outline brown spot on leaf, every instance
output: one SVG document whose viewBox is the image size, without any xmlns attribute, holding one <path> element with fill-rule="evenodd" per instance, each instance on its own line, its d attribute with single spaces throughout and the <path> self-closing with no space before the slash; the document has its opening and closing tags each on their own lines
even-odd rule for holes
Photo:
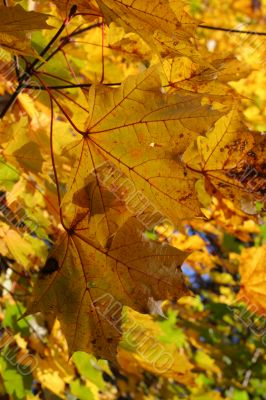
<svg viewBox="0 0 266 400">
<path fill-rule="evenodd" d="M 51 257 L 49 258 L 48 258 L 44 266 L 40 271 L 40 276 L 43 277 L 49 275 L 58 270 L 59 266 L 58 262 L 55 258 Z"/>
</svg>

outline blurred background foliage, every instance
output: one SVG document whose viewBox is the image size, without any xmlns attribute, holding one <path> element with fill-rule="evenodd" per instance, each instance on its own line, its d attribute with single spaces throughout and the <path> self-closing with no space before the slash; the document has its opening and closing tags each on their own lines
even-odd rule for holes
<svg viewBox="0 0 266 400">
<path fill-rule="evenodd" d="M 245 282 L 241 281 L 240 268 L 251 268 L 259 251 L 265 257 L 266 235 L 265 222 L 262 217 L 256 222 L 226 203 L 221 206 L 217 199 L 213 199 L 205 212 L 209 222 L 188 223 L 184 232 L 168 231 L 165 226 L 146 233 L 149 240 L 170 241 L 175 247 L 191 253 L 182 267 L 192 294 L 176 302 L 151 305 L 152 315 L 142 315 L 125 308 L 123 318 L 123 336 L 118 353 L 118 363 L 114 365 L 79 351 L 69 360 L 65 341 L 61 333 L 58 322 L 39 316 L 23 317 L 33 281 L 59 231 L 56 190 L 51 173 L 50 151 L 47 130 L 49 123 L 49 99 L 46 93 L 39 93 L 34 102 L 30 100 L 30 94 L 23 93 L 13 111 L 5 120 L 6 126 L 15 121 L 12 129 L 0 128 L 1 144 L 4 154 L 0 159 L 1 186 L 0 239 L 1 290 L 0 307 L 1 334 L 0 343 L 0 399 L 66 399 L 70 400 L 111 399 L 128 400 L 132 399 L 247 400 L 266 399 L 266 321 L 249 299 L 249 306 L 243 302 L 245 293 L 241 296 Z M 98 26 L 84 34 L 69 52 L 67 40 L 64 49 L 54 56 L 53 65 L 43 65 L 45 84 L 58 84 L 58 77 L 65 83 L 81 72 L 84 81 L 100 80 L 102 73 L 102 35 L 104 30 L 105 61 L 104 82 L 119 82 L 128 75 L 142 69 L 154 60 L 149 48 L 133 34 L 128 34 L 125 39 L 123 29 L 111 25 L 110 28 Z M 245 78 L 231 84 L 242 97 L 243 112 L 250 128 L 262 132 L 266 131 L 266 38 L 197 28 L 197 45 L 205 47 L 208 54 L 236 55 L 249 72 Z M 265 32 L 266 0 L 190 0 L 187 6 L 190 13 L 208 25 Z M 73 136 L 66 121 L 56 118 L 55 130 L 66 132 L 63 140 L 58 136 L 54 149 L 60 181 L 63 188 L 70 170 L 71 161 L 62 149 Z M 158 359 L 156 365 L 149 351 L 150 343 L 173 357 L 169 368 L 163 369 L 163 360 Z M 41 44 L 48 42 L 52 32 L 46 31 L 32 34 L 32 45 L 38 51 Z M 60 99 L 64 107 L 78 121 L 85 116 L 75 104 L 69 109 L 69 99 L 61 95 Z M 40 1 L 36 1 L 35 7 L 56 16 L 53 26 L 60 22 L 61 10 L 50 4 L 45 11 Z M 0 81 L 1 101 L 10 92 L 13 74 Z M 28 119 L 31 126 L 31 143 L 25 142 L 25 147 L 21 148 L 21 140 L 28 135 Z M 77 103 L 84 104 L 82 94 L 78 90 L 74 93 Z M 29 360 L 37 366 L 30 371 Z M 29 1 L 22 0 L 21 4 L 27 8 Z M 1 53 L 2 63 L 8 56 Z M 257 207 L 259 213 L 262 206 L 258 200 Z M 142 341 L 144 326 L 146 341 Z M 25 154 L 31 154 L 29 163 Z M 20 132 L 18 145 L 16 132 Z M 26 115 L 21 119 L 21 109 Z"/>
</svg>

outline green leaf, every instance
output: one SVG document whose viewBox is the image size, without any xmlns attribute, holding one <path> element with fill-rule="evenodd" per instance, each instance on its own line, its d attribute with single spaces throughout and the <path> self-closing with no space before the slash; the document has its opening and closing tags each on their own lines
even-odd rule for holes
<svg viewBox="0 0 266 400">
<path fill-rule="evenodd" d="M 12 165 L 8 164 L 2 156 L 0 156 L 0 174 L 1 178 L 0 183 L 0 189 L 3 190 L 7 191 L 11 191 L 14 185 L 19 179 L 19 174 L 18 172 Z"/>
<path fill-rule="evenodd" d="M 242 253 L 241 252 L 241 245 L 237 239 L 233 236 L 225 232 L 223 239 L 222 248 L 227 252 L 234 252 L 238 254 Z"/>
<path fill-rule="evenodd" d="M 4 384 L 6 390 L 8 394 L 12 396 L 12 400 L 22 400 L 26 399 L 26 395 L 28 391 L 30 391 L 32 383 L 32 375 L 21 375 L 17 369 L 17 365 L 12 365 L 11 364 L 8 359 L 8 353 L 6 353 L 6 358 L 3 354 L 0 358 L 0 374 Z M 11 363 L 13 364 L 13 359 Z"/>
<path fill-rule="evenodd" d="M 71 393 L 76 396 L 79 400 L 95 400 L 95 397 L 89 388 L 82 384 L 79 379 L 78 379 L 69 384 L 70 385 Z"/>
<path fill-rule="evenodd" d="M 88 379 L 93 383 L 100 389 L 104 389 L 105 385 L 105 383 L 102 377 L 102 374 L 100 369 L 97 363 L 97 361 L 93 356 L 89 354 L 84 352 L 79 351 L 74 353 L 72 359 L 76 366 L 80 374 L 84 377 Z"/>
<path fill-rule="evenodd" d="M 25 311 L 25 309 L 23 305 L 16 303 L 18 304 L 7 304 L 6 307 L 5 314 L 3 322 L 3 326 L 6 328 L 10 328 L 15 333 L 19 332 L 24 336 L 28 336 L 29 334 L 29 327 L 27 323 L 26 322 L 26 316 L 25 318 L 18 320 Z"/>
<path fill-rule="evenodd" d="M 168 318 L 164 320 L 159 322 L 160 327 L 161 329 L 164 333 L 164 335 L 159 338 L 160 342 L 165 343 L 175 343 L 178 348 L 184 347 L 186 343 L 186 337 L 184 333 L 181 329 L 176 326 L 177 322 L 177 312 L 173 310 L 169 310 L 167 317 Z"/>
<path fill-rule="evenodd" d="M 231 399 L 234 400 L 249 400 L 249 396 L 247 392 L 245 391 L 239 390 L 235 388 L 234 387 L 233 393 Z"/>
</svg>

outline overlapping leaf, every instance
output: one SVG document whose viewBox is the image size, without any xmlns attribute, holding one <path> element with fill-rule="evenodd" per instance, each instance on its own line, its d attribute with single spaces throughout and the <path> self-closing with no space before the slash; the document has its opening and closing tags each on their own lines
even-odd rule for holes
<svg viewBox="0 0 266 400">
<path fill-rule="evenodd" d="M 266 283 L 265 261 L 266 255 L 266 245 L 256 248 L 244 249 L 241 255 L 240 260 L 241 288 L 238 296 L 242 300 L 246 302 L 253 312 L 257 312 L 261 313 L 265 315 L 266 309 L 265 282 Z"/>
<path fill-rule="evenodd" d="M 148 298 L 160 299 L 175 297 L 179 298 L 187 292 L 183 282 L 180 267 L 185 257 L 184 253 L 176 249 L 156 243 L 150 243 L 143 238 L 143 226 L 134 218 L 129 220 L 116 234 L 108 251 L 103 250 L 84 240 L 78 229 L 74 232 L 69 232 L 62 236 L 46 263 L 35 286 L 33 302 L 27 311 L 31 313 L 40 311 L 57 315 L 67 339 L 70 354 L 77 350 L 92 352 L 97 356 L 108 359 L 114 359 L 117 345 L 120 337 L 120 323 L 122 306 L 126 305 L 141 312 L 147 311 Z"/>
<path fill-rule="evenodd" d="M 53 2 L 59 9 L 63 14 L 66 17 L 69 13 L 72 6 L 77 6 L 77 9 L 79 13 L 84 13 L 84 17 L 89 20 L 95 19 L 94 18 L 102 15 L 99 9 L 95 0 L 54 0 Z"/>
<path fill-rule="evenodd" d="M 118 352 L 118 360 L 124 371 L 126 371 L 130 374 L 141 376 L 143 369 L 154 374 L 166 377 L 171 378 L 183 384 L 193 385 L 196 376 L 192 373 L 193 366 L 185 353 L 183 349 L 178 348 L 177 344 L 168 337 L 165 344 L 163 341 L 164 335 L 164 331 L 160 328 L 160 324 L 153 319 L 152 316 L 140 314 L 126 307 L 123 313 L 123 326 L 124 334 Z"/>
<path fill-rule="evenodd" d="M 22 289 L 29 276 L 44 260 L 48 246 L 63 227 L 65 231 L 50 255 L 35 285 L 33 302 L 29 310 L 51 314 L 47 326 L 58 316 L 68 341 L 70 353 L 78 349 L 93 352 L 99 357 L 114 359 L 121 330 L 121 307 L 127 304 L 130 318 L 124 322 L 125 338 L 120 347 L 119 360 L 129 381 L 116 374 L 116 388 L 110 390 L 114 378 L 110 370 L 105 370 L 108 383 L 93 389 L 94 371 L 100 379 L 100 365 L 90 356 L 80 353 L 73 359 L 75 366 L 67 363 L 68 354 L 57 322 L 53 335 L 44 333 L 48 346 L 41 344 L 34 335 L 16 338 L 18 346 L 17 361 L 22 349 L 36 353 L 37 368 L 32 373 L 41 391 L 63 397 L 73 395 L 80 399 L 103 396 L 125 396 L 129 391 L 131 397 L 188 397 L 192 400 L 222 398 L 215 388 L 236 397 L 246 395 L 242 390 L 236 391 L 236 376 L 246 384 L 250 396 L 264 392 L 256 373 L 263 364 L 260 349 L 253 354 L 253 348 L 259 344 L 259 338 L 249 334 L 248 344 L 241 340 L 246 334 L 246 326 L 233 322 L 228 306 L 234 297 L 238 256 L 230 251 L 239 251 L 238 239 L 251 244 L 259 231 L 254 221 L 237 208 L 253 213 L 257 210 L 262 215 L 265 193 L 265 136 L 247 130 L 237 109 L 227 110 L 239 97 L 228 82 L 245 77 L 249 72 L 244 63 L 222 54 L 223 49 L 231 51 L 234 39 L 241 53 L 247 43 L 243 36 L 212 31 L 214 40 L 204 31 L 194 40 L 195 21 L 184 12 L 183 2 L 176 0 L 135 1 L 121 0 L 87 0 L 39 1 L 23 0 L 23 7 L 34 7 L 39 11 L 57 13 L 59 25 L 67 16 L 72 6 L 77 5 L 77 14 L 43 56 L 47 60 L 27 83 L 54 86 L 74 83 L 109 82 L 121 82 L 130 74 L 135 75 L 160 59 L 167 78 L 162 87 L 155 70 L 149 69 L 143 74 L 129 78 L 118 90 L 96 85 L 88 91 L 76 88 L 40 91 L 37 102 L 31 88 L 24 88 L 16 105 L 8 110 L 0 135 L 2 156 L 0 161 L 1 189 L 5 195 L 1 205 L 0 260 L 8 274 L 1 273 L 5 307 L 4 325 L 8 320 L 13 330 L 20 313 L 12 314 L 5 305 L 17 298 L 23 302 Z M 263 246 L 254 251 L 249 250 L 241 258 L 241 293 L 265 314 Z M 151 312 L 150 303 L 158 310 L 160 304 L 149 299 L 177 298 L 186 293 L 179 267 L 184 259 L 184 253 L 166 246 L 165 241 L 184 251 L 200 250 L 186 261 L 186 269 L 197 292 L 205 295 L 170 303 L 180 311 L 180 320 L 174 316 L 160 322 L 134 311 Z M 0 37 L 5 48 L 24 57 L 18 59 L 25 69 L 31 63 L 29 34 L 34 25 L 30 18 L 41 14 L 26 12 L 27 26 L 14 27 L 15 20 Z M 245 112 L 251 127 L 265 131 L 263 116 L 264 87 L 262 71 L 257 72 L 242 83 L 242 94 L 255 100 Z M 4 107 L 11 91 L 11 77 L 15 78 L 14 63 L 3 50 L 0 89 L 0 102 Z M 21 387 L 14 391 L 14 383 L 20 376 L 14 365 L 12 370 L 2 363 L 5 390 L 11 395 L 32 396 Z M 209 219 L 205 225 L 200 217 L 190 222 L 187 235 L 177 234 L 174 224 L 200 214 L 199 199 L 204 206 L 204 216 Z M 215 12 L 215 25 L 234 26 L 236 21 L 220 14 L 228 6 L 221 3 Z M 46 30 L 33 36 L 34 48 L 41 52 L 52 37 Z M 210 8 L 194 1 L 189 5 L 195 13 Z M 249 369 L 251 359 L 257 367 L 251 380 L 242 370 Z M 56 184 L 62 192 L 60 219 L 57 206 Z M 50 124 L 50 106 L 48 95 L 53 95 L 54 124 Z M 156 237 L 159 231 L 162 245 L 146 241 L 146 237 Z M 210 40 L 205 43 L 212 53 L 203 50 L 200 44 L 206 34 Z M 229 269 L 233 274 L 216 273 L 216 265 Z M 173 363 L 163 365 L 165 352 L 173 356 Z M 68 145 L 77 135 L 74 125 L 84 131 L 77 141 Z M 144 230 L 166 219 L 153 233 Z M 259 37 L 253 36 L 256 50 L 261 49 Z M 53 182 L 52 163 L 57 168 L 57 181 Z M 46 27 L 44 19 L 34 26 L 39 29 Z M 38 318 L 37 334 L 43 334 Z M 20 209 L 27 212 L 19 222 Z M 255 57 L 250 56 L 250 66 L 254 66 Z M 38 227 L 28 223 L 38 220 Z M 206 23 L 214 23 L 213 15 Z M 218 58 L 212 50 L 218 48 Z M 89 91 L 89 106 L 85 101 Z M 110 26 L 99 26 L 102 21 Z M 21 118 L 26 113 L 30 119 Z"/>
<path fill-rule="evenodd" d="M 205 65 L 201 65 L 197 64 L 187 57 L 178 57 L 171 59 L 165 59 L 163 62 L 163 68 L 170 86 L 173 91 L 177 89 L 183 89 L 194 92 L 211 94 L 218 96 L 230 96 L 230 100 L 234 101 L 238 96 L 236 92 L 232 87 L 227 84 L 231 81 L 236 81 L 246 77 L 251 72 L 249 67 L 232 56 L 223 59 L 215 58 L 207 53 L 203 56 L 206 61 Z M 224 97 L 224 102 L 229 100 L 229 97 Z"/>
<path fill-rule="evenodd" d="M 180 266 L 184 258 L 183 253 L 170 247 L 144 242 L 143 233 L 147 224 L 146 215 L 152 215 L 148 222 L 161 223 L 155 216 L 172 218 L 173 223 L 198 213 L 199 206 L 194 189 L 194 176 L 185 170 L 178 157 L 185 148 L 190 138 L 209 128 L 221 114 L 202 104 L 202 96 L 183 92 L 173 95 L 162 95 L 157 71 L 153 68 L 136 77 L 129 77 L 118 90 L 98 85 L 91 88 L 89 96 L 90 115 L 84 135 L 68 149 L 76 159 L 66 194 L 61 205 L 64 224 L 67 232 L 48 259 L 35 290 L 35 300 L 29 311 L 47 310 L 58 315 L 68 339 L 70 351 L 79 350 L 92 351 L 99 356 L 110 358 L 119 338 L 116 327 L 110 325 L 110 318 L 106 317 L 106 294 L 110 294 L 115 301 L 144 312 L 149 296 L 158 299 L 174 296 L 179 297 L 186 292 L 180 275 L 176 275 L 175 259 Z M 100 311 L 95 308 L 95 301 L 102 296 L 105 300 L 99 304 Z M 137 216 L 129 219 L 130 214 Z"/>
<path fill-rule="evenodd" d="M 72 147 L 76 160 L 71 181 L 65 201 L 65 216 L 69 227 L 79 211 L 77 207 L 82 207 L 82 191 L 90 208 L 90 214 L 95 215 L 94 208 L 108 209 L 113 201 L 109 195 L 109 205 L 105 202 L 104 196 L 100 187 L 105 185 L 107 190 L 113 193 L 131 214 L 140 213 L 148 213 L 157 214 L 157 220 L 151 219 L 154 223 L 160 223 L 163 217 L 171 219 L 172 224 L 178 224 L 181 219 L 195 216 L 199 214 L 199 204 L 194 190 L 195 176 L 185 169 L 179 158 L 192 138 L 209 129 L 221 114 L 209 105 L 202 105 L 203 97 L 199 95 L 182 92 L 172 95 L 161 94 L 160 82 L 156 69 L 152 68 L 135 77 L 129 77 L 120 88 L 114 89 L 102 86 L 95 86 L 91 88 L 89 98 L 89 107 L 91 115 L 86 127 L 87 132 L 82 139 L 77 141 Z M 88 187 L 89 183 L 97 186 L 97 190 L 91 190 L 88 198 Z"/>
<path fill-rule="evenodd" d="M 247 184 L 249 180 L 245 178 L 245 171 L 237 175 L 236 171 L 243 166 L 243 161 L 254 146 L 254 136 L 248 130 L 242 122 L 237 109 L 233 107 L 232 111 L 218 120 L 212 130 L 205 137 L 199 136 L 195 142 L 187 149 L 183 156 L 183 160 L 187 165 L 190 170 L 200 174 L 199 176 L 204 179 L 207 191 L 217 197 L 223 197 L 228 199 L 235 203 L 239 208 L 245 208 L 245 204 L 254 200 L 253 190 L 250 190 Z"/>
<path fill-rule="evenodd" d="M 229 172 L 229 176 L 242 184 L 242 185 L 249 194 L 246 198 L 253 198 L 254 202 L 257 201 L 262 203 L 262 208 L 263 206 L 265 210 L 266 202 L 266 175 L 265 171 L 266 161 L 266 154 L 265 150 L 266 144 L 266 136 L 259 133 L 255 133 L 254 136 L 254 144 L 252 148 L 243 156 L 238 164 Z"/>
<path fill-rule="evenodd" d="M 196 50 L 194 46 L 191 42 L 197 23 L 197 22 L 184 11 L 184 3 L 179 0 L 169 0 L 165 1 L 157 0 L 151 3 L 149 0 L 136 1 L 124 0 L 97 0 L 105 18 L 107 23 L 114 22 L 123 27 L 126 32 L 134 32 L 141 36 L 151 47 L 164 55 L 183 55 L 197 59 L 199 58 Z"/>
<path fill-rule="evenodd" d="M 26 11 L 19 5 L 12 7 L 6 7 L 2 5 L 0 7 L 0 46 L 4 47 L 7 50 L 24 55 L 33 53 L 30 47 L 30 41 L 27 36 L 27 32 L 28 33 L 35 30 L 45 29 L 49 29 L 53 28 L 46 23 L 48 16 L 49 15 L 40 13 L 33 11 Z"/>
</svg>

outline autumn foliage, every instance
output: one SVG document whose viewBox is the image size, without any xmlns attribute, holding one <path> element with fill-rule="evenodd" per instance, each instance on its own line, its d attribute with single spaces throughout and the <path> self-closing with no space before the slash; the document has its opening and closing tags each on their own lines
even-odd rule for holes
<svg viewBox="0 0 266 400">
<path fill-rule="evenodd" d="M 251 1 L 202 2 L 194 0 L 188 5 L 179 0 L 121 0 L 11 1 L 0 3 L 0 208 L 1 314 L 0 393 L 14 399 L 132 399 L 176 399 L 205 400 L 265 398 L 266 380 L 264 369 L 266 296 L 265 291 L 265 132 L 266 128 L 265 63 L 265 49 L 263 3 Z"/>
</svg>

